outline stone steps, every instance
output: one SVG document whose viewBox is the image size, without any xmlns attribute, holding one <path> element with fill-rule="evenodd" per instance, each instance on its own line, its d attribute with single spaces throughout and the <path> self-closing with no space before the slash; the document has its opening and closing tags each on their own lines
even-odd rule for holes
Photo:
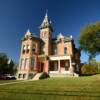
<svg viewBox="0 0 100 100">
<path fill-rule="evenodd" d="M 48 75 L 50 75 L 50 77 L 77 77 L 80 76 L 76 73 L 64 73 L 66 74 L 62 73 L 53 73 Z"/>
<path fill-rule="evenodd" d="M 34 76 L 33 80 L 39 80 L 39 76 L 40 77 L 42 73 L 38 73 Z"/>
</svg>

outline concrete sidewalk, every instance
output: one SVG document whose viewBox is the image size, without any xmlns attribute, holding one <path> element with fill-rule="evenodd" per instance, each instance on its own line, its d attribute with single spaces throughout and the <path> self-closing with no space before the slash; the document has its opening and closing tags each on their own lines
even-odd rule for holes
<svg viewBox="0 0 100 100">
<path fill-rule="evenodd" d="M 26 82 L 31 81 L 35 81 L 33 80 L 22 80 L 24 81 L 15 82 L 5 83 L 1 83 L 0 86 L 5 85 L 18 83 Z"/>
</svg>

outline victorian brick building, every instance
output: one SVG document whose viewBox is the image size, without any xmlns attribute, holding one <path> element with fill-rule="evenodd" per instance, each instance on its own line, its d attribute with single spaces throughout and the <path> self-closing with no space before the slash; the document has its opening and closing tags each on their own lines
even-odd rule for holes
<svg viewBox="0 0 100 100">
<path fill-rule="evenodd" d="M 38 73 L 47 72 L 51 77 L 58 76 L 73 76 L 77 75 L 78 74 L 75 74 L 79 72 L 80 60 L 80 51 L 76 48 L 75 47 L 74 41 L 72 36 L 66 37 L 68 36 L 63 36 L 61 33 L 57 35 L 57 37 L 56 38 L 52 38 L 52 34 L 53 30 L 52 26 L 47 14 L 46 14 L 42 23 L 40 26 L 40 37 L 39 37 L 34 34 L 33 34 L 28 30 L 25 35 L 23 39 L 22 40 L 22 44 L 20 57 L 18 69 L 17 78 L 20 79 L 32 79 L 36 73 Z"/>
</svg>

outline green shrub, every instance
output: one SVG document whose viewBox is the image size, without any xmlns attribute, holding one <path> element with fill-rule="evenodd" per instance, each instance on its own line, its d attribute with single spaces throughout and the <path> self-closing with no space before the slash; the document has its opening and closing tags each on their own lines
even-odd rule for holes
<svg viewBox="0 0 100 100">
<path fill-rule="evenodd" d="M 81 69 L 81 74 L 86 75 L 92 75 L 98 73 L 98 69 L 97 66 L 89 65 L 90 64 L 86 64 L 82 66 Z"/>
<path fill-rule="evenodd" d="M 43 79 L 48 78 L 50 77 L 48 73 L 44 72 L 43 72 L 39 78 L 39 79 Z"/>
</svg>

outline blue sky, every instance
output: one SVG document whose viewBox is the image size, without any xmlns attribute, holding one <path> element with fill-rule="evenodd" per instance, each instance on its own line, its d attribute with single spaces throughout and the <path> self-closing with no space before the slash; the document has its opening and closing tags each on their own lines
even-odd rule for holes
<svg viewBox="0 0 100 100">
<path fill-rule="evenodd" d="M 48 14 L 51 20 L 53 25 L 54 31 L 52 34 L 55 36 L 60 32 L 67 36 L 72 35 L 73 35 L 75 42 L 77 48 L 78 46 L 78 44 L 77 39 L 80 32 L 81 28 L 90 23 L 93 23 L 97 21 L 100 21 L 100 0 L 0 0 L 0 52 L 4 52 L 7 53 L 8 56 L 18 62 L 20 53 L 21 43 L 21 39 L 24 35 L 28 28 L 33 33 L 37 33 L 35 34 L 39 35 L 39 27 L 44 17 L 47 8 L 48 10 Z M 84 62 L 86 61 L 88 57 L 87 57 L 85 53 L 82 52 L 81 61 Z M 100 61 L 100 56 L 98 56 L 96 57 L 97 61 Z"/>
</svg>

